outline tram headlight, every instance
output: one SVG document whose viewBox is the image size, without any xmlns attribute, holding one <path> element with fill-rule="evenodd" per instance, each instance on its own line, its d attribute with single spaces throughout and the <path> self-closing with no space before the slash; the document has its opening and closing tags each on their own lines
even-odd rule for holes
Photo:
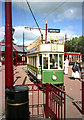
<svg viewBox="0 0 84 120">
<path fill-rule="evenodd" d="M 56 75 L 52 75 L 52 80 L 56 80 L 57 78 L 57 76 Z"/>
</svg>

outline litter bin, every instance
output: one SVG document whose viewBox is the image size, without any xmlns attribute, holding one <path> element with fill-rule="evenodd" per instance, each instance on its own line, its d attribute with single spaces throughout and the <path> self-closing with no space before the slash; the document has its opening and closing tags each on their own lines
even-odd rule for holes
<svg viewBox="0 0 84 120">
<path fill-rule="evenodd" d="M 14 90 L 11 90 L 7 88 L 6 91 L 6 120 L 29 120 L 29 104 L 28 93 L 28 89 L 29 91 L 28 87 L 20 86 L 16 86 L 12 89 Z"/>
</svg>

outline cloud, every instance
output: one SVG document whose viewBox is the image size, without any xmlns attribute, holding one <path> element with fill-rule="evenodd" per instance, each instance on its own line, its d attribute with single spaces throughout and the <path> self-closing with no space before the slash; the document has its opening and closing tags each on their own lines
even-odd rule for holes
<svg viewBox="0 0 84 120">
<path fill-rule="evenodd" d="M 18 40 L 16 41 L 18 45 L 20 41 L 20 44 L 22 44 L 23 38 L 23 30 L 24 32 L 24 39 L 25 41 L 29 41 L 30 44 L 32 40 L 32 42 L 35 41 L 37 38 L 38 40 L 39 35 L 40 37 L 41 35 L 38 29 L 29 29 L 31 28 L 25 29 L 24 26 L 18 26 L 14 27 L 15 30 L 14 35 L 14 39 Z M 45 40 L 45 30 L 43 30 L 41 31 L 44 37 Z"/>
<path fill-rule="evenodd" d="M 77 3 L 73 2 L 75 3 L 71 2 L 71 3 L 64 2 L 66 3 L 62 3 L 64 4 L 60 6 L 56 11 L 57 11 L 57 15 L 54 19 L 54 22 L 60 22 L 64 20 L 69 20 L 78 19 L 82 19 L 82 3 L 81 2 Z M 55 17 L 55 12 L 54 15 Z"/>
<path fill-rule="evenodd" d="M 0 27 L 0 39 L 1 41 L 4 37 L 5 33 L 5 28 L 4 27 Z"/>
<path fill-rule="evenodd" d="M 18 26 L 14 27 L 15 31 L 14 35 L 14 39 L 17 39 L 15 40 L 19 39 L 20 40 L 16 42 L 18 43 L 20 43 L 18 42 L 23 40 L 23 30 L 24 32 L 24 40 L 27 41 L 25 40 L 31 41 L 32 39 L 32 41 L 37 39 L 38 38 L 40 34 L 39 31 L 35 30 L 37 31 L 33 30 L 35 31 L 29 29 L 27 30 L 23 27 L 25 26 Z"/>
<path fill-rule="evenodd" d="M 27 0 L 30 2 L 64 2 L 66 1 L 64 0 L 58 0 L 60 1 L 56 0 Z M 83 2 L 83 0 L 67 0 L 66 2 Z M 26 0 L 13 0 L 13 2 L 24 2 Z M 11 0 L 9 0 L 9 1 L 10 1 Z"/>
<path fill-rule="evenodd" d="M 23 27 L 25 26 L 17 26 L 13 28 L 15 29 L 15 31 L 13 36 L 14 40 L 14 43 L 18 44 L 22 44 L 23 38 L 23 30 L 24 32 L 24 39 L 25 41 L 29 41 L 30 44 L 32 40 L 32 42 L 35 40 L 40 36 L 40 32 L 37 30 L 32 30 L 28 29 L 28 30 Z M 5 28 L 3 27 L 1 27 L 0 30 L 0 40 L 4 39 L 5 32 Z M 25 44 L 26 46 L 26 43 Z"/>
<path fill-rule="evenodd" d="M 70 39 L 75 35 L 76 35 L 75 31 L 72 29 L 75 27 L 71 26 L 69 26 L 65 28 L 61 31 L 61 34 L 67 34 L 67 38 Z"/>
<path fill-rule="evenodd" d="M 72 35 L 72 38 L 79 37 L 78 35 Z"/>
<path fill-rule="evenodd" d="M 34 42 L 34 40 L 28 40 L 24 42 L 25 46 L 27 46 Z M 23 41 L 22 43 L 21 41 L 19 45 L 23 45 Z"/>
<path fill-rule="evenodd" d="M 16 44 L 17 42 L 17 40 L 15 38 L 13 42 Z"/>
<path fill-rule="evenodd" d="M 62 0 L 61 2 L 59 1 L 60 2 L 54 1 L 56 2 L 51 1 L 53 2 L 49 2 L 43 1 L 45 2 L 41 2 L 37 1 L 39 2 L 34 2 L 34 0 L 33 1 L 32 3 L 31 0 L 29 2 L 29 3 L 34 13 L 35 13 L 41 17 L 43 21 L 44 20 L 48 19 L 53 21 L 54 22 L 60 22 L 64 20 L 65 19 L 71 20 L 75 18 L 76 19 L 81 19 L 82 17 L 82 3 L 81 1 L 83 0 L 81 0 L 78 2 L 72 1 L 74 2 L 67 2 L 66 0 L 63 2 Z M 28 7 L 26 3 L 26 0 L 21 0 L 19 5 L 19 1 L 18 3 L 13 0 L 13 4 L 18 7 L 25 10 L 30 12 Z"/>
<path fill-rule="evenodd" d="M 54 21 L 54 24 L 58 22 L 65 21 L 66 23 L 66 20 L 71 20 L 76 19 L 74 20 L 81 19 L 82 17 L 82 0 L 75 0 L 67 2 L 67 0 L 59 0 L 59 2 L 56 0 L 37 0 L 37 3 L 36 0 L 29 0 L 29 2 L 33 11 L 38 17 L 38 14 L 40 19 L 39 23 L 41 24 L 45 19 L 51 20 L 52 24 Z M 35 40 L 40 36 L 40 34 L 38 30 L 29 30 L 31 29 L 26 30 L 25 31 L 24 26 L 15 26 L 17 27 L 13 27 L 15 28 L 14 39 L 15 39 L 15 43 L 20 44 L 22 44 L 23 36 L 23 32 L 24 30 L 24 34 L 25 44 L 29 44 Z M 26 0 L 13 0 L 13 5 L 20 8 L 21 9 L 25 9 L 23 10 L 29 11 L 28 7 L 26 3 Z M 62 30 L 60 34 L 67 34 L 69 39 L 70 37 L 71 39 L 71 37 L 76 35 L 76 33 L 73 29 L 73 26 L 69 26 L 63 29 Z M 5 31 L 4 27 L 1 27 L 0 30 L 0 37 L 1 39 L 4 38 L 4 31 Z M 44 35 L 44 39 L 45 37 L 45 31 L 42 31 Z"/>
<path fill-rule="evenodd" d="M 24 32 L 24 40 L 25 46 L 27 46 L 34 42 L 40 35 L 39 31 L 35 29 L 34 30 L 30 29 L 32 30 L 28 29 L 29 30 L 25 29 L 24 30 L 24 26 L 16 26 L 15 28 L 14 26 L 15 32 L 13 36 L 14 40 L 14 44 L 15 43 L 19 45 L 23 45 L 23 30 Z M 74 27 L 73 26 L 69 26 L 67 27 L 62 30 L 61 31 L 60 33 L 56 34 L 52 33 L 51 36 L 53 35 L 64 36 L 66 35 L 64 34 L 67 34 L 67 38 L 70 39 L 74 37 L 78 37 L 80 36 L 75 33 L 77 32 L 74 32 Z M 0 30 L 0 38 L 3 37 L 4 39 L 4 33 L 5 35 L 4 31 L 5 33 L 4 27 L 1 27 Z M 51 40 L 50 39 L 50 33 L 47 33 L 47 41 Z M 43 36 L 44 38 L 42 39 L 45 39 L 45 30 L 42 30 Z"/>
<path fill-rule="evenodd" d="M 72 39 L 74 37 L 80 37 L 77 35 L 76 34 L 73 29 L 73 26 L 69 26 L 60 31 L 60 33 L 54 33 L 56 34 L 52 33 L 50 33 L 52 34 L 48 33 L 48 41 L 50 39 L 49 35 L 50 36 L 52 37 L 53 35 L 56 36 L 64 36 L 64 38 L 66 33 L 68 39 Z"/>
</svg>

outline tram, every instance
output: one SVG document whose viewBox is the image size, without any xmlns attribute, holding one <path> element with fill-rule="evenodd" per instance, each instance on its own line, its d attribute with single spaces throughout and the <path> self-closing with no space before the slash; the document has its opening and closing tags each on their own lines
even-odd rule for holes
<svg viewBox="0 0 84 120">
<path fill-rule="evenodd" d="M 64 63 L 63 65 L 64 61 L 64 37 L 62 36 L 60 36 L 60 40 L 58 36 L 56 38 L 56 36 L 52 38 L 49 39 L 51 40 L 46 43 L 42 43 L 42 41 L 40 37 L 35 41 L 27 47 L 27 68 L 28 74 L 31 80 L 32 79 L 33 79 L 40 83 L 50 83 L 54 84 L 58 86 L 63 86 L 64 82 Z"/>
</svg>

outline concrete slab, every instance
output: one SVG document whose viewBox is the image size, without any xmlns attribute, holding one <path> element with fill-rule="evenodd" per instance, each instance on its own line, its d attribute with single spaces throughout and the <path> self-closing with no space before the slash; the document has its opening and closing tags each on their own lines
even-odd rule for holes
<svg viewBox="0 0 84 120">
<path fill-rule="evenodd" d="M 5 66 L 4 65 L 0 67 L 0 117 L 2 117 L 2 116 L 5 112 Z"/>
</svg>

